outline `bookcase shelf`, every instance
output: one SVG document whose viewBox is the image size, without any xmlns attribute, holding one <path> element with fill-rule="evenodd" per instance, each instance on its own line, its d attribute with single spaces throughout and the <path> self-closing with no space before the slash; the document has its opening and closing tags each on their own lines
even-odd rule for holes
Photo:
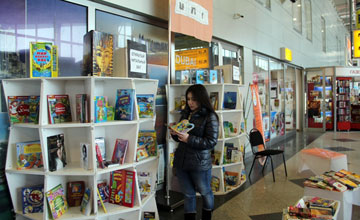
<svg viewBox="0 0 360 220">
<path fill-rule="evenodd" d="M 116 77 L 83 77 L 38 78 L 34 79 L 12 79 L 2 80 L 5 96 L 40 96 L 39 109 L 39 123 L 21 123 L 11 124 L 6 162 L 6 174 L 14 210 L 18 217 L 30 219 L 49 219 L 48 203 L 44 194 L 44 200 L 43 213 L 23 214 L 21 188 L 44 185 L 44 193 L 61 183 L 66 194 L 68 181 L 84 181 L 86 187 L 91 188 L 92 192 L 91 212 L 90 216 L 83 215 L 80 211 L 80 207 L 70 207 L 60 219 L 110 219 L 139 220 L 145 211 L 155 212 L 157 220 L 159 219 L 155 198 L 155 191 L 158 157 L 153 156 L 137 162 L 136 155 L 139 130 L 153 130 L 155 123 L 155 113 L 153 118 L 139 118 L 136 94 L 150 94 L 156 97 L 158 82 L 157 80 Z M 110 175 L 112 171 L 125 169 L 135 172 L 134 204 L 133 208 L 106 203 L 107 213 L 97 204 L 98 197 L 97 192 L 97 183 L 102 180 L 110 181 Z M 95 116 L 94 96 L 107 96 L 109 105 L 115 106 L 117 89 L 135 89 L 134 106 L 134 116 L 132 121 L 111 121 L 100 123 L 95 123 Z M 111 159 L 116 139 L 127 139 L 129 143 L 124 164 L 102 169 L 97 167 L 95 148 L 95 140 L 98 136 L 105 138 L 107 160 Z M 43 167 L 24 170 L 17 170 L 17 158 L 16 143 L 40 140 L 43 162 Z M 72 122 L 53 124 L 49 123 L 47 95 L 62 95 L 69 94 Z M 64 133 L 64 142 L 67 164 L 63 169 L 49 172 L 47 137 Z M 89 123 L 79 123 L 76 119 L 76 94 L 87 94 L 89 105 Z M 147 172 L 151 173 L 151 194 L 141 201 L 137 172 Z M 88 156 L 89 160 L 89 166 L 87 170 L 81 167 L 81 153 L 80 142 L 89 144 Z M 151 108 L 155 110 L 155 100 Z"/>
<path fill-rule="evenodd" d="M 224 195 L 240 187 L 245 182 L 246 178 L 244 170 L 243 158 L 244 148 L 246 141 L 246 137 L 244 125 L 242 95 L 239 88 L 243 85 L 225 83 L 227 84 L 204 84 L 210 96 L 215 93 L 217 93 L 217 107 L 216 112 L 219 117 L 219 133 L 218 142 L 214 149 L 215 150 L 221 152 L 219 164 L 213 164 L 212 169 L 212 176 L 216 176 L 220 180 L 219 191 L 213 193 L 216 195 Z M 179 100 L 179 97 L 183 96 L 184 101 L 186 89 L 193 84 L 171 84 L 167 85 L 168 115 L 168 123 L 174 122 L 178 122 L 181 116 L 180 111 L 175 109 L 176 104 L 174 100 Z M 167 173 L 168 177 L 167 183 L 170 190 L 178 191 L 179 189 L 175 187 L 177 184 L 172 183 L 173 177 L 171 166 L 175 150 L 176 150 L 178 143 L 173 140 L 169 134 L 167 136 L 168 153 L 167 158 L 169 168 Z M 234 163 L 223 164 L 223 162 L 225 143 L 233 143 L 235 147 L 241 148 L 241 161 Z M 225 190 L 224 173 L 227 170 L 238 173 L 238 179 L 245 179 L 239 183 L 230 190 Z M 223 106 L 225 94 L 228 92 L 236 92 L 236 103 L 233 109 L 225 109 Z M 225 137 L 224 121 L 231 122 L 235 128 L 235 132 Z"/>
<path fill-rule="evenodd" d="M 350 106 L 351 108 L 350 99 L 350 88 L 349 86 L 352 79 L 351 77 L 337 77 L 336 80 L 337 96 L 336 94 L 337 102 L 336 100 L 337 114 L 337 129 L 340 130 L 345 130 L 349 131 L 351 127 L 351 117 Z"/>
</svg>

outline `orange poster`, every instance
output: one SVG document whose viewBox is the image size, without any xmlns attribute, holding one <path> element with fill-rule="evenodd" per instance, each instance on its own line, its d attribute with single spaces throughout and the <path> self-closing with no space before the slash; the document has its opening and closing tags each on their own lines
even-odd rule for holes
<svg viewBox="0 0 360 220">
<path fill-rule="evenodd" d="M 194 37 L 204 41 L 211 42 L 212 37 L 213 15 L 213 0 L 171 0 L 171 16 L 171 31 L 180 33 Z"/>
<path fill-rule="evenodd" d="M 184 50 L 175 52 L 175 70 L 196 69 L 200 69 L 209 68 L 209 48 L 199 48 L 201 49 Z"/>
<path fill-rule="evenodd" d="M 253 105 L 253 109 L 255 122 L 255 126 L 261 133 L 264 139 L 263 123 L 262 116 L 260 98 L 259 100 L 258 85 L 256 84 L 251 84 L 250 86 L 251 90 Z M 259 150 L 263 150 L 264 148 L 264 146 L 260 145 L 258 146 Z M 265 144 L 265 141 L 264 142 Z"/>
</svg>

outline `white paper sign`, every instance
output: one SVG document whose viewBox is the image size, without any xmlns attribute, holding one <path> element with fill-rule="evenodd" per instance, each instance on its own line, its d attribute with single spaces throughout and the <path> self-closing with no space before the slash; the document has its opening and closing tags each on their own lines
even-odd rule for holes
<svg viewBox="0 0 360 220">
<path fill-rule="evenodd" d="M 147 64 L 146 53 L 144 52 L 132 49 L 130 49 L 130 58 L 129 56 L 130 62 L 130 72 L 133 72 L 146 74 L 146 68 Z"/>
<path fill-rule="evenodd" d="M 187 17 L 191 18 L 196 21 L 202 24 L 207 25 L 209 24 L 208 13 L 208 11 L 203 7 L 197 3 L 189 0 L 176 0 L 175 11 L 175 13 L 180 14 Z"/>
<path fill-rule="evenodd" d="M 239 67 L 235 66 L 233 66 L 233 80 L 238 81 L 240 81 L 240 71 Z"/>
</svg>

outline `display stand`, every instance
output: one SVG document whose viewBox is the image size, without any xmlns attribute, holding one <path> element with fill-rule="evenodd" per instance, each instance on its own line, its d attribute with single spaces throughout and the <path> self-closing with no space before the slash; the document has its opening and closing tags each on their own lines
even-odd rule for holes
<svg viewBox="0 0 360 220">
<path fill-rule="evenodd" d="M 61 183 L 66 192 L 66 183 L 70 181 L 84 181 L 86 187 L 90 187 L 92 191 L 91 216 L 84 216 L 80 211 L 80 207 L 71 207 L 60 219 L 109 219 L 114 217 L 129 220 L 137 219 L 142 220 L 144 211 L 155 212 L 156 219 L 159 219 L 155 198 L 155 191 L 158 157 L 149 157 L 137 163 L 136 159 L 138 130 L 154 129 L 155 117 L 144 119 L 139 117 L 137 103 L 135 98 L 134 121 L 111 121 L 100 123 L 94 123 L 95 108 L 93 100 L 95 96 L 107 96 L 110 105 L 115 106 L 117 89 L 135 89 L 135 94 L 151 94 L 156 96 L 158 80 L 122 78 L 118 77 L 63 77 L 55 78 L 19 79 L 3 80 L 5 97 L 14 96 L 35 95 L 40 96 L 39 124 L 29 124 L 21 123 L 11 125 L 6 164 L 6 175 L 15 213 L 19 218 L 24 217 L 30 219 L 49 219 L 48 203 L 44 197 L 44 213 L 22 214 L 22 203 L 21 188 L 30 186 L 43 185 L 46 192 Z M 106 179 L 109 184 L 110 172 L 122 169 L 135 171 L 135 174 L 141 171 L 150 172 L 151 180 L 151 193 L 144 198 L 140 197 L 140 187 L 136 176 L 134 206 L 130 208 L 105 202 L 107 213 L 97 204 L 97 181 Z M 129 143 L 124 164 L 105 169 L 97 168 L 96 164 L 95 143 L 95 137 L 105 137 L 107 155 L 111 155 L 117 138 L 127 139 Z M 32 141 L 40 139 L 44 167 L 36 169 L 18 170 L 16 163 L 17 157 L 15 144 L 19 142 Z M 56 124 L 50 124 L 48 117 L 47 96 L 56 94 L 69 94 L 72 117 L 72 122 Z M 64 134 L 64 142 L 67 159 L 67 165 L 62 169 L 53 172 L 49 172 L 47 137 L 61 133 Z M 90 123 L 76 123 L 76 105 L 75 98 L 76 94 L 87 94 L 89 101 Z M 89 143 L 89 170 L 80 167 L 80 143 Z M 156 109 L 154 102 L 152 108 Z"/>
<path fill-rule="evenodd" d="M 350 103 L 350 81 L 353 78 L 349 77 L 337 77 L 336 83 L 337 87 L 337 126 L 338 130 L 342 131 L 344 130 L 349 131 L 351 127 Z"/>
</svg>

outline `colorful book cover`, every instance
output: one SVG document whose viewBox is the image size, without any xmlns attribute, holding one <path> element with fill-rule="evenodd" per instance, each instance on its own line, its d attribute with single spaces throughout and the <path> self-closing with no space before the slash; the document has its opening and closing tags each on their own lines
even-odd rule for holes
<svg viewBox="0 0 360 220">
<path fill-rule="evenodd" d="M 113 106 L 106 106 L 107 112 L 107 121 L 113 121 L 115 116 L 115 110 Z"/>
<path fill-rule="evenodd" d="M 209 75 L 209 83 L 212 84 L 217 84 L 218 81 L 217 76 L 218 72 L 217 74 L 217 70 L 210 70 Z"/>
<path fill-rule="evenodd" d="M 87 94 L 77 94 L 76 97 L 76 121 L 82 123 L 87 123 L 88 121 L 88 109 L 87 98 Z"/>
<path fill-rule="evenodd" d="M 105 167 L 104 164 L 106 160 L 106 151 L 105 138 L 103 137 L 97 137 L 96 139 L 95 137 L 95 142 L 97 163 L 98 163 L 97 167 L 103 168 Z"/>
<path fill-rule="evenodd" d="M 90 169 L 89 168 L 89 154 L 90 144 L 84 143 L 80 143 L 80 152 L 81 156 L 80 161 L 80 167 L 81 167 L 86 170 Z"/>
<path fill-rule="evenodd" d="M 98 205 L 100 205 L 101 201 L 105 203 L 109 202 L 109 197 L 110 193 L 109 191 L 109 187 L 106 182 L 105 180 L 104 181 L 100 181 L 97 185 L 97 188 L 99 192 L 100 196 L 98 199 Z M 101 198 L 101 200 L 99 199 Z"/>
<path fill-rule="evenodd" d="M 156 219 L 155 216 L 156 218 L 155 212 L 147 211 L 145 211 L 143 212 L 144 216 L 144 220 L 155 220 Z"/>
<path fill-rule="evenodd" d="M 137 174 L 139 187 L 140 189 L 140 193 L 141 199 L 145 198 L 147 196 L 151 195 L 151 176 L 150 172 L 138 172 Z"/>
<path fill-rule="evenodd" d="M 219 101 L 218 96 L 218 92 L 210 92 L 210 98 L 209 96 L 211 103 L 212 107 L 213 105 L 214 110 L 218 110 L 218 99 Z"/>
<path fill-rule="evenodd" d="M 106 101 L 106 97 L 102 96 L 96 96 L 94 102 L 95 100 L 95 123 L 106 122 L 107 120 L 107 112 Z"/>
<path fill-rule="evenodd" d="M 70 105 L 69 96 L 67 95 L 49 95 L 47 96 L 48 102 L 48 106 L 49 124 L 55 124 L 67 122 L 72 122 L 72 119 Z"/>
<path fill-rule="evenodd" d="M 69 207 L 73 207 L 80 206 L 85 190 L 85 182 L 83 181 L 73 181 L 67 183 L 67 200 Z"/>
<path fill-rule="evenodd" d="M 115 109 L 115 120 L 133 120 L 134 110 L 134 104 L 135 90 L 133 89 L 118 89 L 117 92 L 116 102 Z"/>
<path fill-rule="evenodd" d="M 38 123 L 39 105 L 40 96 L 8 96 L 8 101 L 10 122 L 13 124 L 18 123 Z"/>
<path fill-rule="evenodd" d="M 41 148 L 40 141 L 32 141 L 30 142 L 22 142 L 16 143 L 17 153 L 17 169 L 20 170 L 35 168 L 39 168 L 43 167 L 43 161 L 42 152 Z"/>
<path fill-rule="evenodd" d="M 100 203 L 103 209 L 104 213 L 107 213 L 107 211 L 101 196 L 99 188 L 97 188 L 98 200 L 98 205 L 100 205 Z"/>
<path fill-rule="evenodd" d="M 125 182 L 125 170 L 115 170 L 117 171 L 112 171 L 110 174 L 110 193 L 109 202 L 113 204 L 115 204 L 122 205 L 123 203 L 124 198 Z"/>
<path fill-rule="evenodd" d="M 157 144 L 156 131 L 154 130 L 140 130 L 138 136 L 138 148 L 145 148 L 149 156 L 157 156 Z"/>
<path fill-rule="evenodd" d="M 125 179 L 126 177 L 125 184 L 125 190 L 124 195 L 123 206 L 129 207 L 133 207 L 134 205 L 135 179 L 135 172 L 131 171 L 125 170 Z"/>
<path fill-rule="evenodd" d="M 136 95 L 138 108 L 139 117 L 142 118 L 152 118 L 154 115 L 154 94 L 138 94 Z"/>
<path fill-rule="evenodd" d="M 49 171 L 54 171 L 62 169 L 66 166 L 66 155 L 64 143 L 64 134 L 60 134 L 56 135 L 47 137 L 48 157 L 49 167 Z"/>
<path fill-rule="evenodd" d="M 225 92 L 224 95 L 224 100 L 223 105 L 224 109 L 234 109 L 236 108 L 236 104 L 237 92 Z"/>
<path fill-rule="evenodd" d="M 83 75 L 88 76 L 86 75 L 97 76 L 113 76 L 113 35 L 106 33 L 95 31 L 93 30 L 88 32 L 88 33 L 84 35 L 84 44 L 83 71 L 84 69 Z"/>
<path fill-rule="evenodd" d="M 52 43 L 50 42 L 30 42 L 30 78 L 41 77 L 53 77 L 53 58 Z"/>
<path fill-rule="evenodd" d="M 139 161 L 140 161 L 149 157 L 149 156 L 146 149 L 143 147 L 141 148 L 137 148 L 136 156 L 136 160 Z"/>
<path fill-rule="evenodd" d="M 91 212 L 91 203 L 92 195 L 91 190 L 90 188 L 86 188 L 81 202 L 80 209 L 81 213 L 87 216 L 89 216 Z"/>
<path fill-rule="evenodd" d="M 116 139 L 116 143 L 115 144 L 113 153 L 112 158 L 112 163 L 124 164 L 127 150 L 129 143 L 129 141 L 124 139 Z"/>
<path fill-rule="evenodd" d="M 197 70 L 196 73 L 196 84 L 204 84 L 204 71 L 202 70 Z"/>
<path fill-rule="evenodd" d="M 52 48 L 52 76 L 54 77 L 58 77 L 59 68 L 59 64 L 58 57 L 59 59 L 58 52 L 58 47 L 55 45 L 53 45 Z"/>
<path fill-rule="evenodd" d="M 35 186 L 33 187 L 25 187 L 21 189 L 22 194 L 23 214 L 36 213 L 41 213 L 43 212 L 44 192 L 44 187 L 42 186 Z"/>
<path fill-rule="evenodd" d="M 64 190 L 61 184 L 58 185 L 50 190 L 45 194 L 47 199 L 50 210 L 53 218 L 56 219 L 60 218 L 60 217 L 66 213 L 68 209 L 68 205 L 65 197 Z"/>
<path fill-rule="evenodd" d="M 29 123 L 38 123 L 39 117 L 39 110 L 40 96 L 30 96 L 29 99 L 29 117 L 28 119 Z"/>
<path fill-rule="evenodd" d="M 189 74 L 190 76 L 189 70 L 182 70 L 181 73 L 180 84 L 189 84 Z"/>
<path fill-rule="evenodd" d="M 184 133 L 184 132 L 186 133 L 193 129 L 194 128 L 194 124 L 189 122 L 187 119 L 185 119 L 176 124 L 172 126 L 171 125 L 171 129 L 175 130 L 177 132 Z"/>
</svg>

